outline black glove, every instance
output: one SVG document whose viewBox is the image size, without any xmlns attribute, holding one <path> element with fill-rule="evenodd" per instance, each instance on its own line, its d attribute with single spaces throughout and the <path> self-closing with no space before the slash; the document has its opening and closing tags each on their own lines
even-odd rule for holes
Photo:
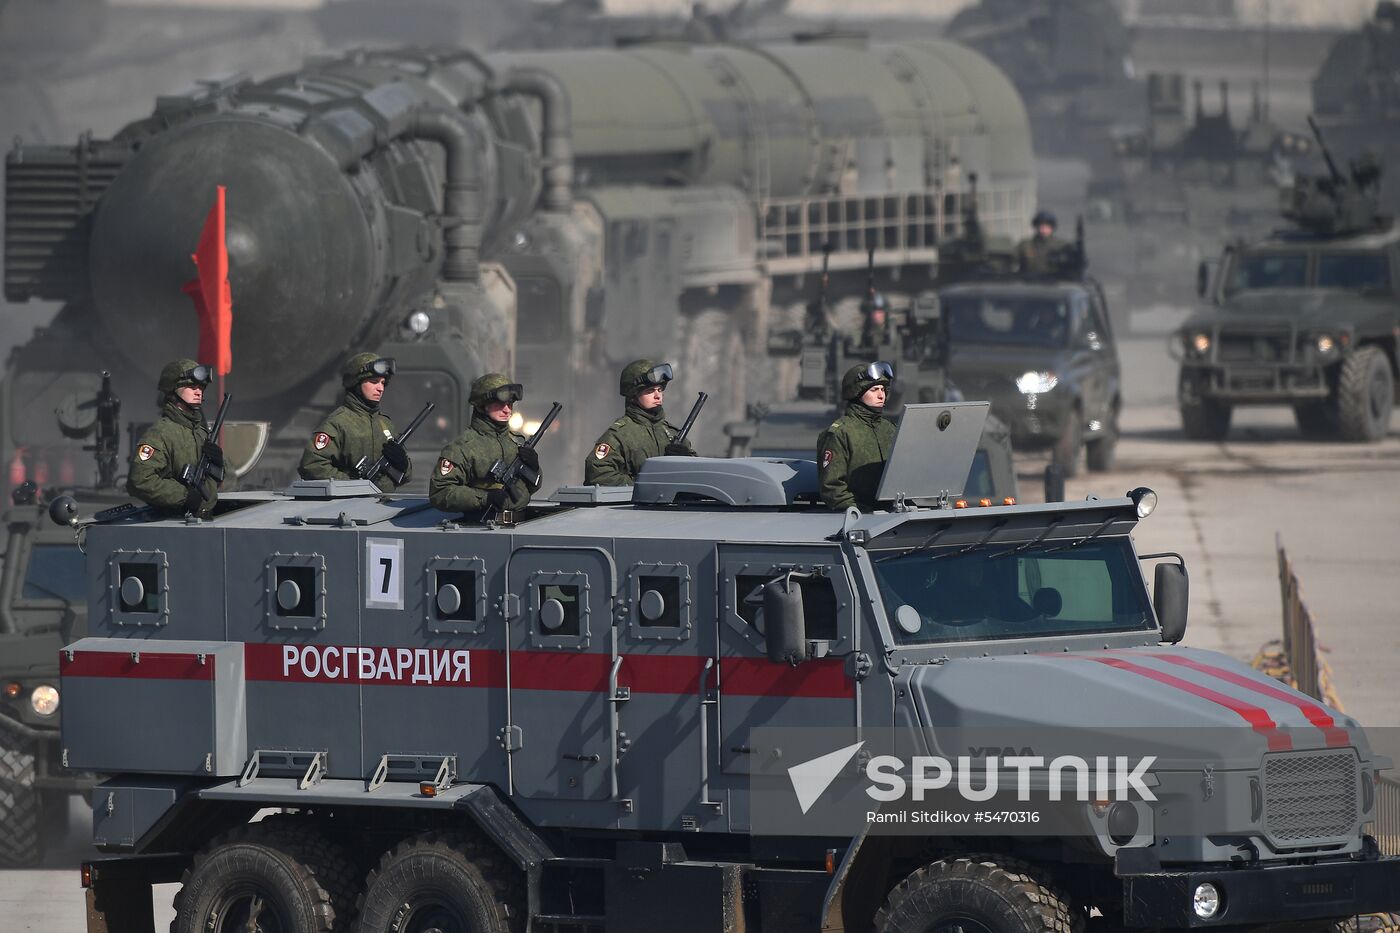
<svg viewBox="0 0 1400 933">
<path fill-rule="evenodd" d="M 537 453 L 533 448 L 521 446 L 517 453 L 517 458 L 522 466 L 538 474 L 540 467 L 540 461 Z"/>
<path fill-rule="evenodd" d="M 189 486 L 184 504 L 183 511 L 188 514 L 195 514 L 199 512 L 203 506 L 206 497 L 201 489 L 196 486 Z"/>
<path fill-rule="evenodd" d="M 409 464 L 409 458 L 404 448 L 396 441 L 391 439 L 385 442 L 382 448 L 382 454 L 386 462 L 391 468 L 400 473 L 407 471 Z"/>
<path fill-rule="evenodd" d="M 683 442 L 679 442 L 673 441 L 667 445 L 664 451 L 664 456 L 696 456 L 695 452 L 687 445 Z"/>
<path fill-rule="evenodd" d="M 201 457 L 206 460 L 211 467 L 217 467 L 220 471 L 224 467 L 225 461 L 223 452 L 220 446 L 212 441 L 205 441 L 201 448 Z"/>
<path fill-rule="evenodd" d="M 510 493 L 505 487 L 489 490 L 486 497 L 486 506 L 488 512 L 497 513 L 510 509 L 512 499 Z"/>
</svg>

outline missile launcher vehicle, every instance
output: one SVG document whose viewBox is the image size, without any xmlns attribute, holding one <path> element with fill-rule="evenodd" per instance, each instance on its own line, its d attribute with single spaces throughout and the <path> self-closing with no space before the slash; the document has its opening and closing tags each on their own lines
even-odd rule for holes
<svg viewBox="0 0 1400 933">
<path fill-rule="evenodd" d="M 490 524 L 436 511 L 422 498 L 380 495 L 365 483 L 297 483 L 284 493 L 231 493 L 210 521 L 109 522 L 84 525 L 90 633 L 62 651 L 65 761 L 112 776 L 94 790 L 94 842 L 109 855 L 86 865 L 89 931 L 150 931 L 152 882 L 181 882 L 172 930 L 425 931 L 624 930 L 932 930 L 957 925 L 1017 933 L 1081 930 L 1092 908 L 1113 928 L 1234 928 L 1289 921 L 1317 925 L 1400 904 L 1400 860 L 1381 857 L 1366 827 L 1376 813 L 1375 772 L 1387 766 L 1355 721 L 1222 655 L 1177 646 L 1187 623 L 1187 571 L 1177 554 L 1137 554 L 1131 532 L 1157 501 L 1151 490 L 1066 504 L 957 507 L 987 403 L 906 405 L 873 512 L 832 512 L 816 503 L 815 463 L 803 460 L 651 458 L 630 490 L 574 486 Z M 1069 727 L 1119 748 L 1171 726 L 1152 771 L 1123 776 L 1143 797 L 1065 796 L 1056 830 L 1034 825 L 882 832 L 880 817 L 903 813 L 860 788 L 893 765 L 864 753 L 886 734 L 927 762 L 969 740 L 991 775 L 1024 763 L 1031 800 L 1044 796 L 1047 757 Z M 1009 728 L 1029 736 L 1003 753 L 996 737 Z M 854 803 L 853 825 L 827 810 Z M 1155 563 L 1150 594 L 1142 563 Z"/>
</svg>

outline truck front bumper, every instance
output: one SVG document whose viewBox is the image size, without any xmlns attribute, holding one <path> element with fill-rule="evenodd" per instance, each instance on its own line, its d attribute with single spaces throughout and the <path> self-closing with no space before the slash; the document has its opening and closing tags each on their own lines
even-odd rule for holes
<svg viewBox="0 0 1400 933">
<path fill-rule="evenodd" d="M 1119 860 L 1117 873 L 1122 886 L 1125 927 L 1158 927 L 1197 928 L 1278 923 L 1392 911 L 1400 907 L 1400 858 L 1374 858 L 1307 865 L 1255 866 L 1205 871 L 1158 870 L 1141 873 L 1124 873 L 1124 860 Z M 1194 894 L 1199 884 L 1210 883 L 1220 892 L 1220 910 L 1210 919 L 1200 918 L 1193 909 Z"/>
<path fill-rule="evenodd" d="M 1227 401 L 1233 404 L 1262 404 L 1312 400 L 1327 398 L 1330 389 L 1322 367 L 1314 365 L 1255 363 L 1233 363 L 1226 365 L 1182 365 L 1179 400 L 1189 405 L 1205 398 Z"/>
</svg>

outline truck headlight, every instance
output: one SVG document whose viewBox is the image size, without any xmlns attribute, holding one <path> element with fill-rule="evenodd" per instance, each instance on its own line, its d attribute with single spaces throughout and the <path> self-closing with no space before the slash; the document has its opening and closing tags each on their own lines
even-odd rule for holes
<svg viewBox="0 0 1400 933">
<path fill-rule="evenodd" d="M 1052 372 L 1043 372 L 1029 371 L 1017 378 L 1015 383 L 1019 391 L 1024 394 L 1038 394 L 1048 392 L 1058 384 L 1058 376 Z"/>
<path fill-rule="evenodd" d="M 43 684 L 34 688 L 30 695 L 30 706 L 37 715 L 46 717 L 54 714 L 58 710 L 60 699 L 58 689 L 50 685 Z"/>
<path fill-rule="evenodd" d="M 1327 334 L 1323 334 L 1316 337 L 1316 349 L 1319 355 L 1326 355 L 1330 354 L 1336 350 L 1336 342 L 1332 336 Z"/>
<path fill-rule="evenodd" d="M 1197 886 L 1193 894 L 1193 911 L 1200 919 L 1211 919 L 1218 914 L 1221 904 L 1220 892 L 1215 885 L 1208 881 Z"/>
<path fill-rule="evenodd" d="M 1188 348 L 1192 350 L 1197 356 L 1204 356 L 1208 354 L 1211 346 L 1211 338 L 1209 334 L 1204 332 L 1199 332 L 1189 336 L 1186 341 Z"/>
</svg>

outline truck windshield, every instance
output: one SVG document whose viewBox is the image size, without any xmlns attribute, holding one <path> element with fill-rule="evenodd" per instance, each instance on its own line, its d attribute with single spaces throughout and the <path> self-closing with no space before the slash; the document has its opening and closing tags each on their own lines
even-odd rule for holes
<svg viewBox="0 0 1400 933">
<path fill-rule="evenodd" d="M 955 345 L 1002 345 L 1060 349 L 1067 345 L 1069 333 L 1069 304 L 1063 296 L 1047 297 L 1012 295 L 955 295 L 943 298 L 943 309 L 947 317 L 950 341 Z"/>
<path fill-rule="evenodd" d="M 1383 253 L 1332 253 L 1322 252 L 1318 258 L 1317 281 L 1318 287 L 1363 291 L 1389 291 L 1391 286 L 1387 258 Z"/>
<path fill-rule="evenodd" d="M 1150 630 L 1155 624 L 1139 568 L 1127 539 L 1106 539 L 1075 546 L 1049 542 L 1022 550 L 985 548 L 962 553 L 952 548 L 877 557 L 873 562 L 885 607 L 898 643 L 915 644 Z M 920 623 L 912 633 L 895 621 L 902 606 L 912 607 Z M 907 610 L 900 614 L 912 625 L 913 614 Z"/>
<path fill-rule="evenodd" d="M 1273 251 L 1239 255 L 1233 262 L 1226 288 L 1227 293 L 1259 289 L 1304 288 L 1307 283 L 1307 254 L 1303 252 L 1284 252 Z"/>
</svg>

